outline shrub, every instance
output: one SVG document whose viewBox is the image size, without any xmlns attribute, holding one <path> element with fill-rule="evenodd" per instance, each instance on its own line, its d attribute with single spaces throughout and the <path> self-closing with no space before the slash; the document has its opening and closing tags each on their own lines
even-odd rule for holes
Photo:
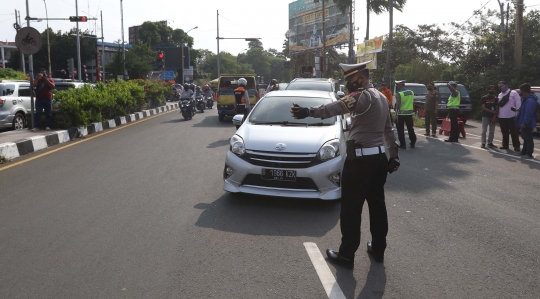
<svg viewBox="0 0 540 299">
<path fill-rule="evenodd" d="M 19 80 L 29 80 L 29 77 L 27 76 L 22 72 L 14 70 L 10 68 L 0 68 L 0 80 L 4 79 Z"/>
<path fill-rule="evenodd" d="M 65 127 L 73 127 L 86 126 L 92 122 L 97 122 L 109 119 L 139 111 L 144 107 L 155 107 L 163 105 L 165 102 L 164 97 L 172 91 L 170 82 L 154 82 L 147 80 L 137 80 L 127 81 L 119 80 L 118 82 L 102 83 L 98 83 L 94 86 L 86 85 L 81 88 L 75 89 L 70 89 L 56 92 L 54 98 L 55 104 L 59 111 L 60 118 L 62 119 L 61 125 Z"/>
</svg>

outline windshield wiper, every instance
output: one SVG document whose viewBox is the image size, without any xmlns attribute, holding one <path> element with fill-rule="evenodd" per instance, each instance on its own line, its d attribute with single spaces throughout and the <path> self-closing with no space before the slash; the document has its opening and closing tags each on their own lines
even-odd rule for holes
<svg viewBox="0 0 540 299">
<path fill-rule="evenodd" d="M 307 124 L 307 126 L 328 126 L 333 125 L 332 123 L 328 123 L 318 122 L 319 123 L 315 123 Z"/>
<path fill-rule="evenodd" d="M 276 121 L 274 122 L 255 122 L 252 124 L 257 124 L 270 125 L 274 124 L 287 125 L 306 125 L 306 123 L 293 122 L 285 121 Z"/>
</svg>

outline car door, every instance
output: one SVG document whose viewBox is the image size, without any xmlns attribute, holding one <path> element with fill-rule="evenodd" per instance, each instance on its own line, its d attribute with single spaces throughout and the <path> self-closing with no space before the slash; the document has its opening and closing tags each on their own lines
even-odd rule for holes
<svg viewBox="0 0 540 299">
<path fill-rule="evenodd" d="M 16 108 L 21 108 L 18 110 L 24 110 L 25 113 L 30 112 L 31 110 L 30 84 L 28 83 L 23 83 L 18 86 L 17 106 L 19 106 Z"/>
</svg>

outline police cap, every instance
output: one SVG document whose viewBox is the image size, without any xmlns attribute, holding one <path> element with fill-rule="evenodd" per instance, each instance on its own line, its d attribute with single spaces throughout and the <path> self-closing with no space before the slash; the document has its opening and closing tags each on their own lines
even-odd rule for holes
<svg viewBox="0 0 540 299">
<path fill-rule="evenodd" d="M 351 76 L 359 72 L 360 71 L 364 70 L 371 61 L 366 61 L 368 62 L 364 62 L 356 64 L 344 64 L 340 63 L 339 65 L 341 68 L 344 74 L 345 79 L 346 78 Z"/>
</svg>

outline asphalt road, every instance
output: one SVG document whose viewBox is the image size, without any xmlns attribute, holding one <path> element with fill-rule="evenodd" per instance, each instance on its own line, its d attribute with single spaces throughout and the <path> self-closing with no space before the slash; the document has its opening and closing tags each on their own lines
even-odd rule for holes
<svg viewBox="0 0 540 299">
<path fill-rule="evenodd" d="M 304 246 L 304 242 L 314 242 L 323 254 L 326 247 L 339 247 L 339 202 L 233 195 L 222 191 L 223 164 L 230 137 L 236 132 L 231 122 L 218 122 L 216 111 L 212 109 L 186 122 L 174 111 L 74 144 L 69 143 L 17 159 L 0 169 L 0 298 L 329 298 Z M 400 151 L 402 166 L 398 172 L 389 176 L 386 189 L 390 228 L 384 265 L 371 261 L 365 252 L 365 243 L 370 240 L 367 207 L 364 211 L 362 245 L 356 256 L 355 270 L 348 270 L 327 264 L 346 298 L 539 298 L 540 257 L 539 182 L 540 161 L 527 161 L 514 157 L 511 152 L 482 150 L 476 137 L 469 135 L 458 144 L 446 144 L 439 139 L 422 137 L 423 130 L 417 129 L 419 137 L 417 148 Z M 475 129 L 472 122 L 468 129 L 472 135 Z M 7 169 L 11 164 L 25 162 Z"/>
</svg>

